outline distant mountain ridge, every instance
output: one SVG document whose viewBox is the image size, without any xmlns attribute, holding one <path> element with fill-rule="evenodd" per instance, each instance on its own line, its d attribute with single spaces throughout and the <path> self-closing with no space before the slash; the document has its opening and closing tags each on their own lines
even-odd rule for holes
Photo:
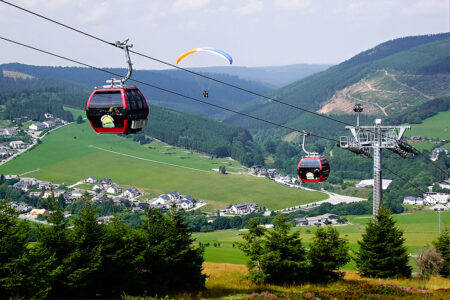
<svg viewBox="0 0 450 300">
<path fill-rule="evenodd" d="M 293 82 L 301 79 L 313 74 L 326 70 L 333 65 L 327 64 L 292 64 L 294 65 L 276 66 L 252 67 L 224 66 L 220 67 L 193 68 L 191 70 L 216 74 L 225 74 L 237 76 L 243 79 L 259 82 L 267 85 L 272 88 L 280 88 Z"/>
<path fill-rule="evenodd" d="M 314 74 L 271 93 L 271 97 L 305 109 L 325 114 L 346 114 L 353 113 L 352 109 L 355 103 L 363 104 L 366 113 L 383 117 L 397 114 L 410 107 L 422 104 L 437 97 L 450 96 L 449 84 L 450 38 L 450 32 L 441 34 L 406 37 L 386 42 L 363 52 L 344 62 L 319 73 Z M 320 118 L 308 116 L 302 111 L 263 99 L 257 99 L 246 104 L 242 111 L 255 116 L 291 126 L 305 126 L 305 117 L 310 121 L 321 122 Z M 224 121 L 248 129 L 265 129 L 266 125 L 238 116 L 231 116 Z"/>
</svg>

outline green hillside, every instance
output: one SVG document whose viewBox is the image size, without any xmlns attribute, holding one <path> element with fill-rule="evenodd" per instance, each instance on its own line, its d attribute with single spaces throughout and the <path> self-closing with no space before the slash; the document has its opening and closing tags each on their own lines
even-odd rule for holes
<svg viewBox="0 0 450 300">
<path fill-rule="evenodd" d="M 225 208 L 230 204 L 244 202 L 254 202 L 271 209 L 278 209 L 325 199 L 327 195 L 317 192 L 312 192 L 294 189 L 282 186 L 266 179 L 252 176 L 236 175 L 231 174 L 223 175 L 210 169 L 225 165 L 228 171 L 237 172 L 242 169 L 237 162 L 224 159 L 213 159 L 209 157 L 155 142 L 145 145 L 141 145 L 131 140 L 114 135 L 97 135 L 86 122 L 82 124 L 73 123 L 56 130 L 44 138 L 42 144 L 0 167 L 0 173 L 7 174 L 21 174 L 27 172 L 27 176 L 32 176 L 41 179 L 69 185 L 91 176 L 111 178 L 121 186 L 135 186 L 144 190 L 149 198 L 175 190 L 183 194 L 193 195 L 197 199 L 207 200 L 210 205 L 206 209 L 214 211 L 220 208 Z"/>
<path fill-rule="evenodd" d="M 443 34 L 409 37 L 386 42 L 355 56 L 347 61 L 282 88 L 270 95 L 276 99 L 313 111 L 319 111 L 325 114 L 333 114 L 352 113 L 352 108 L 355 103 L 363 104 L 366 113 L 378 116 L 385 117 L 412 106 L 419 105 L 431 99 L 449 95 L 448 84 L 449 77 L 448 64 L 444 64 L 450 59 L 450 36 L 447 32 Z M 276 103 L 272 103 L 265 99 L 258 99 L 246 104 L 242 110 L 247 113 L 276 122 L 290 125 L 303 122 L 298 120 L 303 118 L 307 113 Z M 224 121 L 247 128 L 260 129 L 267 129 L 266 125 L 237 116 L 232 116 Z M 317 123 L 324 120 L 315 117 Z"/>
</svg>

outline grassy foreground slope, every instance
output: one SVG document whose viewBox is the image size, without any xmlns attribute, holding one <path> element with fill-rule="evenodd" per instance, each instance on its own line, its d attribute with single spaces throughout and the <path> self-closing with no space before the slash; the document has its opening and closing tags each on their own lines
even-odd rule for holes
<svg viewBox="0 0 450 300">
<path fill-rule="evenodd" d="M 96 135 L 87 122 L 82 124 L 70 124 L 54 131 L 44 138 L 42 143 L 32 150 L 25 153 L 0 167 L 0 173 L 7 174 L 20 174 L 28 172 L 27 176 L 32 176 L 42 180 L 47 180 L 68 185 L 73 184 L 90 176 L 101 178 L 107 177 L 112 179 L 121 186 L 135 186 L 145 191 L 148 197 L 153 197 L 176 190 L 182 194 L 191 194 L 197 199 L 207 200 L 210 204 L 206 209 L 214 211 L 220 208 L 225 208 L 230 204 L 244 202 L 254 202 L 271 209 L 278 209 L 326 199 L 327 195 L 322 193 L 299 190 L 285 187 L 263 178 L 231 174 L 223 175 L 210 169 L 225 165 L 228 170 L 237 171 L 240 165 L 236 162 L 225 159 L 212 159 L 206 156 L 169 146 L 159 142 L 141 145 L 131 140 L 113 135 Z"/>
</svg>

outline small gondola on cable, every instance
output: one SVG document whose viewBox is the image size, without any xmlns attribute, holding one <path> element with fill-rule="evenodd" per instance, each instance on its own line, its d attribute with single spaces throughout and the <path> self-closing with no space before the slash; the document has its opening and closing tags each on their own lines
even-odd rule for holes
<svg viewBox="0 0 450 300">
<path fill-rule="evenodd" d="M 103 134 L 107 133 L 114 134 L 124 134 L 137 133 L 147 126 L 148 122 L 149 107 L 144 96 L 136 86 L 125 86 L 124 82 L 130 78 L 132 71 L 132 66 L 128 49 L 131 45 L 127 45 L 127 40 L 123 42 L 116 42 L 117 47 L 124 49 L 128 65 L 128 73 L 124 78 L 107 80 L 108 85 L 100 87 L 96 87 L 90 96 L 86 108 L 86 115 L 93 129 L 99 134 Z"/>
<path fill-rule="evenodd" d="M 328 161 L 325 156 L 322 156 L 315 152 L 307 152 L 305 149 L 305 142 L 306 136 L 310 134 L 306 132 L 303 135 L 303 141 L 302 146 L 303 150 L 306 154 L 306 156 L 302 157 L 299 162 L 297 167 L 297 171 L 299 179 L 303 182 L 312 182 L 317 183 L 321 182 L 326 181 L 329 175 L 330 171 L 330 166 Z"/>
</svg>

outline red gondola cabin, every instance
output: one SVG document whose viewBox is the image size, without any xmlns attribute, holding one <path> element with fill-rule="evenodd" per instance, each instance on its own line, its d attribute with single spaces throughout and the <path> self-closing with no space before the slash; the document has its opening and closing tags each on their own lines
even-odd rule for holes
<svg viewBox="0 0 450 300">
<path fill-rule="evenodd" d="M 149 108 L 146 99 L 137 87 L 114 87 L 112 88 L 100 88 L 93 91 L 88 101 L 86 109 L 86 115 L 91 125 L 96 132 L 100 134 L 110 133 L 113 134 L 126 134 L 140 132 L 148 123 Z"/>
<path fill-rule="evenodd" d="M 319 156 L 315 157 L 311 156 L 309 157 L 303 157 L 299 162 L 297 169 L 299 179 L 303 182 L 321 182 L 326 181 L 329 175 L 330 171 L 330 166 L 328 160 L 323 156 Z"/>
</svg>

